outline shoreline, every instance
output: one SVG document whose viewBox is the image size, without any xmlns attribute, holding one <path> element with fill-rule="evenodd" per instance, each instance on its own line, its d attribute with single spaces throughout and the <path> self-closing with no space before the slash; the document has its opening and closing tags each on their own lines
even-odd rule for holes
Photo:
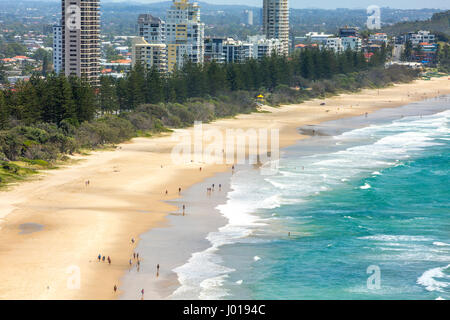
<svg viewBox="0 0 450 320">
<path fill-rule="evenodd" d="M 170 299 L 195 300 L 204 294 L 200 288 L 204 286 L 202 281 L 205 281 L 205 292 L 207 289 L 206 282 L 219 283 L 221 278 L 220 274 L 229 275 L 235 270 L 214 261 L 219 258 L 214 254 L 223 244 L 234 244 L 221 238 L 226 236 L 226 228 L 231 226 L 231 220 L 218 207 L 225 207 L 230 198 L 229 193 L 235 190 L 230 186 L 234 175 L 228 172 L 219 174 L 191 187 L 185 192 L 181 194 L 181 198 L 170 202 L 177 205 L 180 212 L 183 204 L 187 204 L 195 217 L 198 212 L 197 222 L 205 222 L 201 219 L 206 217 L 211 219 L 211 215 L 215 215 L 216 224 L 200 231 L 191 225 L 183 226 L 191 230 L 190 236 L 207 242 L 200 246 L 192 246 L 188 243 L 183 244 L 183 257 L 171 252 L 163 256 L 171 262 L 163 277 L 160 281 L 166 285 L 158 285 L 154 274 L 149 275 L 154 281 L 144 277 L 128 274 L 123 279 L 125 293 L 120 299 L 138 298 L 139 286 L 145 287 L 147 298 L 147 291 L 151 292 L 150 299 Z M 308 136 L 308 139 L 303 139 L 290 146 L 281 149 L 281 154 L 289 153 L 293 149 L 298 151 L 300 145 L 305 155 L 316 155 L 320 144 L 334 146 L 333 137 L 342 135 L 343 133 L 374 125 L 385 124 L 404 117 L 433 115 L 448 109 L 437 106 L 430 106 L 429 99 L 422 101 L 429 106 L 425 110 L 420 102 L 398 107 L 380 109 L 376 111 L 369 117 L 359 116 L 328 121 L 312 126 L 298 127 L 299 134 Z M 152 229 L 145 233 L 139 246 L 139 253 L 150 248 L 150 242 L 159 249 L 166 236 L 166 232 L 171 234 L 170 239 L 182 239 L 184 235 L 180 231 L 181 220 L 171 216 L 171 225 L 163 229 Z M 221 195 L 213 201 L 204 197 L 202 192 L 214 182 L 221 182 L 224 186 L 224 180 L 226 184 L 226 190 L 222 189 Z M 240 171 L 251 171 L 255 169 L 247 165 L 236 167 L 236 174 L 240 175 Z M 167 244 L 163 247 L 172 251 L 175 244 Z M 187 246 L 192 254 L 186 258 L 186 250 Z M 222 271 L 213 272 L 208 269 L 217 268 Z M 214 298 L 215 290 L 208 293 Z M 219 227 L 219 221 L 226 220 Z M 130 289 L 134 294 L 126 293 Z M 191 273 L 194 268 L 196 274 Z M 212 299 L 209 295 L 205 299 Z M 210 212 L 206 216 L 204 212 Z M 149 254 L 148 250 L 145 255 Z"/>
<path fill-rule="evenodd" d="M 95 152 L 81 163 L 49 173 L 39 181 L 28 182 L 12 188 L 9 192 L 0 193 L 0 202 L 2 209 L 0 216 L 0 259 L 10 262 L 0 266 L 2 284 L 0 288 L 0 299 L 114 299 L 119 297 L 112 290 L 114 285 L 122 285 L 119 281 L 128 269 L 128 261 L 136 246 L 131 244 L 130 239 L 134 238 L 139 242 L 140 236 L 152 229 L 168 226 L 168 214 L 176 210 L 172 204 L 164 201 L 178 199 L 178 187 L 187 188 L 228 169 L 227 165 L 207 165 L 196 163 L 182 166 L 170 163 L 170 151 L 174 144 L 169 135 L 152 139 L 138 138 L 121 145 L 122 149 L 111 152 Z M 365 89 L 358 93 L 344 94 L 330 98 L 313 100 L 297 105 L 290 105 L 277 108 L 265 107 L 270 113 L 256 113 L 238 116 L 234 119 L 223 119 L 204 125 L 205 129 L 214 128 L 221 130 L 229 128 L 280 128 L 280 147 L 284 148 L 305 137 L 297 133 L 297 128 L 340 118 L 355 116 L 383 108 L 401 106 L 412 102 L 450 93 L 447 77 L 429 81 L 419 80 L 382 89 Z M 67 282 L 73 266 L 79 268 L 81 279 L 80 290 L 67 289 Z M 43 226 L 42 230 L 25 234 L 19 234 L 21 225 L 32 223 Z M 112 266 L 94 261 L 99 253 L 112 257 Z M 83 185 L 85 180 L 91 180 L 91 186 L 87 188 Z M 191 128 L 175 132 L 193 132 Z M 166 189 L 170 191 L 168 196 L 163 195 Z M 319 106 L 325 100 L 326 106 Z M 200 165 L 204 170 L 199 173 Z"/>
</svg>

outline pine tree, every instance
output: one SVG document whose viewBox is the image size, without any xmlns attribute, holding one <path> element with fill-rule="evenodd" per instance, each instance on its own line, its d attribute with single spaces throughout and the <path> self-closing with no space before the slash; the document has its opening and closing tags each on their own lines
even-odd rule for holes
<svg viewBox="0 0 450 320">
<path fill-rule="evenodd" d="M 96 111 L 96 99 L 94 91 L 92 87 L 85 81 L 77 77 L 69 76 L 70 90 L 73 97 L 72 102 L 74 105 L 74 113 L 75 117 L 65 117 L 65 119 L 73 120 L 74 124 L 83 122 L 88 121 L 93 119 Z"/>
<path fill-rule="evenodd" d="M 127 97 L 128 109 L 135 109 L 140 105 L 145 103 L 146 80 L 145 69 L 141 64 L 136 64 L 134 68 L 131 70 L 127 79 Z"/>
<path fill-rule="evenodd" d="M 62 120 L 69 120 L 70 122 L 77 123 L 77 112 L 75 104 L 73 98 L 71 85 L 66 77 L 61 76 L 59 85 L 60 87 L 60 102 L 58 118 L 57 124 L 59 125 Z"/>
<path fill-rule="evenodd" d="M 119 110 L 119 99 L 117 95 L 116 83 L 115 83 L 113 78 L 108 76 L 104 76 L 100 78 L 100 85 L 98 99 L 99 103 L 99 107 L 102 112 L 111 113 Z"/>
<path fill-rule="evenodd" d="M 163 80 L 160 73 L 155 66 L 147 73 L 146 88 L 147 86 L 146 95 L 146 103 L 156 104 L 162 102 L 163 100 L 164 91 Z"/>
<path fill-rule="evenodd" d="M 300 57 L 300 62 L 301 66 L 300 67 L 301 75 L 303 78 L 310 79 L 313 77 L 314 73 L 313 69 L 314 69 L 313 63 L 311 55 L 311 51 L 309 49 L 305 49 L 302 53 Z"/>
<path fill-rule="evenodd" d="M 0 91 L 0 130 L 3 130 L 7 128 L 8 124 L 9 115 L 5 99 L 2 91 Z"/>
</svg>

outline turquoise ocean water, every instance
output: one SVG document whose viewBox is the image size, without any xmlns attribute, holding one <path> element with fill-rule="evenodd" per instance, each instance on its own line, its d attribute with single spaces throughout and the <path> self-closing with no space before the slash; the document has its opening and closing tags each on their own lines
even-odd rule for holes
<svg viewBox="0 0 450 320">
<path fill-rule="evenodd" d="M 373 115 L 352 120 L 352 127 L 348 126 L 349 120 L 338 121 L 317 129 L 330 135 L 311 138 L 283 151 L 279 173 L 272 176 L 261 176 L 258 170 L 242 167 L 233 177 L 227 203 L 218 207 L 229 220 L 228 225 L 207 236 L 213 246 L 204 252 L 195 253 L 188 263 L 176 270 L 182 285 L 173 295 L 174 298 L 227 299 L 450 299 L 450 104 L 447 96 Z M 367 281 L 375 267 L 379 271 L 380 287 L 367 286 Z"/>
</svg>

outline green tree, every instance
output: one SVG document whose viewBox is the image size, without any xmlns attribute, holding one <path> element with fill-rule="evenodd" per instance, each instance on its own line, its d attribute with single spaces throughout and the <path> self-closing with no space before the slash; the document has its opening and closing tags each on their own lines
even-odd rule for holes
<svg viewBox="0 0 450 320">
<path fill-rule="evenodd" d="M 9 115 L 7 108 L 6 102 L 2 91 L 0 91 L 0 130 L 3 130 L 7 128 Z"/>
<path fill-rule="evenodd" d="M 162 102 L 164 99 L 164 85 L 163 80 L 159 71 L 154 65 L 147 73 L 146 86 L 147 87 L 146 92 L 146 103 L 156 104 Z"/>
<path fill-rule="evenodd" d="M 112 77 L 106 76 L 102 76 L 100 79 L 100 85 L 98 97 L 98 101 L 100 110 L 105 113 L 111 113 L 119 110 L 119 99 L 117 95 L 116 83 Z"/>
</svg>

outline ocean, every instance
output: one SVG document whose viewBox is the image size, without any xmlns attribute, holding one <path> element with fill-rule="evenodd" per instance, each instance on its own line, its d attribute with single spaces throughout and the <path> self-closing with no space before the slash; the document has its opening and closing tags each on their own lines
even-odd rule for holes
<svg viewBox="0 0 450 320">
<path fill-rule="evenodd" d="M 170 297 L 176 299 L 450 299 L 450 96 L 443 96 L 397 108 L 379 110 L 371 115 L 328 122 L 312 128 L 319 134 L 283 150 L 278 172 L 271 176 L 264 176 L 255 168 L 240 166 L 231 178 L 227 201 L 216 208 L 228 221 L 227 225 L 206 236 L 212 246 L 206 250 L 195 253 L 185 265 L 174 269 L 182 285 Z"/>
</svg>

